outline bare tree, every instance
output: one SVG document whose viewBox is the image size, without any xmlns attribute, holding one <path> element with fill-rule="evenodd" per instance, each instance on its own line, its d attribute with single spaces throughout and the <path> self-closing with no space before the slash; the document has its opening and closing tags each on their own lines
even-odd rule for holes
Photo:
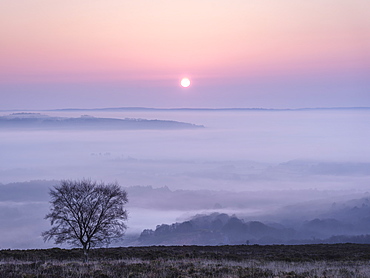
<svg viewBox="0 0 370 278">
<path fill-rule="evenodd" d="M 128 201 L 126 192 L 116 183 L 104 184 L 85 179 L 80 181 L 66 180 L 61 181 L 60 185 L 54 187 L 49 193 L 51 197 L 51 212 L 44 218 L 50 220 L 52 227 L 49 231 L 43 232 L 42 235 L 45 241 L 54 238 L 55 244 L 60 244 L 65 243 L 76 246 L 82 246 L 84 253 L 84 258 L 87 262 L 90 248 L 109 244 L 112 240 L 123 236 L 126 226 L 124 223 L 127 219 L 127 211 L 123 208 Z"/>
</svg>

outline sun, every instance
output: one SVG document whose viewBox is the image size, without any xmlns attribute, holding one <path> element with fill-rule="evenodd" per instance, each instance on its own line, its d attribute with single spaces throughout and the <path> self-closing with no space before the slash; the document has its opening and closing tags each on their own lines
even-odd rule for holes
<svg viewBox="0 0 370 278">
<path fill-rule="evenodd" d="M 182 78 L 181 83 L 180 81 L 181 86 L 185 88 L 189 87 L 191 83 L 189 79 L 190 78 Z"/>
</svg>

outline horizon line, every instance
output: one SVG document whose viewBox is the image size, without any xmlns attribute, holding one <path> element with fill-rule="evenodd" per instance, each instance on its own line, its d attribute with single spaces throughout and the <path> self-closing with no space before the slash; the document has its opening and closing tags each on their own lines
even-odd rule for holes
<svg viewBox="0 0 370 278">
<path fill-rule="evenodd" d="M 365 106 L 363 107 L 313 107 L 291 108 L 276 108 L 240 107 L 228 108 L 224 107 L 218 108 L 201 107 L 197 108 L 183 107 L 179 108 L 171 107 L 173 108 L 143 107 L 130 106 L 126 107 L 114 107 L 92 108 L 65 108 L 43 109 L 1 109 L 0 112 L 23 111 L 89 111 L 120 110 L 146 110 L 169 111 L 174 111 L 178 110 L 185 111 L 291 111 L 314 110 L 365 110 L 370 109 L 370 107 Z"/>
</svg>

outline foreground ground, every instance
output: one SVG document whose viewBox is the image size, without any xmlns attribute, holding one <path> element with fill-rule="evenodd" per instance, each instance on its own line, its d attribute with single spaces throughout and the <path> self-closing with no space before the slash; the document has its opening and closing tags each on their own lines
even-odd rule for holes
<svg viewBox="0 0 370 278">
<path fill-rule="evenodd" d="M 82 252 L 78 249 L 67 250 L 57 248 L 42 250 L 0 250 L 0 277 L 131 277 L 370 277 L 370 245 L 348 244 L 338 244 L 334 245 L 304 245 L 290 246 L 282 245 L 262 246 L 258 245 L 222 246 L 179 246 L 167 247 L 163 246 L 120 248 L 106 248 L 92 250 L 89 263 L 82 263 Z"/>
</svg>

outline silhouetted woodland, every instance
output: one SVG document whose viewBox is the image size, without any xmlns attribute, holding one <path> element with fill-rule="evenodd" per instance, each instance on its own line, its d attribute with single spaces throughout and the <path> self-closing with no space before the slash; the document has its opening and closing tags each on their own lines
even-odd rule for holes
<svg viewBox="0 0 370 278">
<path fill-rule="evenodd" d="M 314 219 L 310 221 L 306 221 L 299 226 L 294 228 L 275 223 L 266 224 L 259 221 L 245 221 L 235 216 L 231 216 L 221 213 L 214 213 L 210 215 L 199 215 L 188 221 L 179 223 L 158 225 L 155 230 L 148 229 L 143 231 L 138 239 L 139 245 L 196 245 L 255 244 L 303 244 L 326 243 L 370 243 L 370 234 L 350 234 L 359 229 L 352 224 L 346 223 L 336 219 Z M 369 219 L 364 219 L 363 228 L 365 229 L 370 223 Z"/>
</svg>

